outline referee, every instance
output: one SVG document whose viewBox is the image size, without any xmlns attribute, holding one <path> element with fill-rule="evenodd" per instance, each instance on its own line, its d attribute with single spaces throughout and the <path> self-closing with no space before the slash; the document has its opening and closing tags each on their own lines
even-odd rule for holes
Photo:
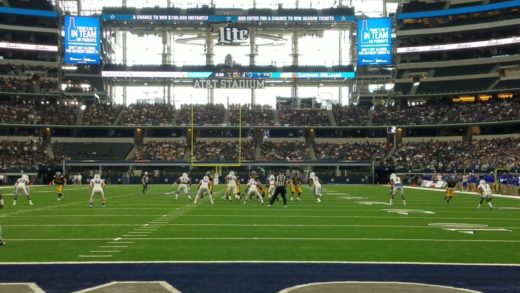
<svg viewBox="0 0 520 293">
<path fill-rule="evenodd" d="M 283 199 L 284 207 L 287 207 L 286 191 L 287 179 L 285 175 L 284 176 L 283 171 L 280 171 L 278 176 L 277 176 L 275 180 L 275 184 L 276 188 L 273 196 L 272 196 L 269 204 L 268 207 L 271 207 L 274 202 L 278 197 L 278 195 L 281 195 L 282 199 Z"/>
</svg>

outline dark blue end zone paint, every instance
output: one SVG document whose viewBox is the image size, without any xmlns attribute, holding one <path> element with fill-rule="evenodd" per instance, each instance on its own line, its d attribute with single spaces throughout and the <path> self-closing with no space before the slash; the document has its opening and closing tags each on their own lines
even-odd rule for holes
<svg viewBox="0 0 520 293">
<path fill-rule="evenodd" d="M 414 282 L 457 287 L 486 292 L 520 292 L 520 266 L 469 266 L 447 265 L 373 264 L 312 264 L 280 263 L 209 263 L 205 264 L 183 263 L 164 263 L 162 264 L 112 264 L 0 265 L 0 282 L 34 282 L 47 292 L 69 292 L 88 288 L 114 281 L 165 281 L 183 292 L 277 292 L 282 289 L 305 283 L 339 281 L 373 281 Z"/>
</svg>

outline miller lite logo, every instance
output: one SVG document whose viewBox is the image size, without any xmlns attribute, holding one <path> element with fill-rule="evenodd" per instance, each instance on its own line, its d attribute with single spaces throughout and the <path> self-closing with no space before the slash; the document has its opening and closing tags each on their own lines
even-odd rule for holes
<svg viewBox="0 0 520 293">
<path fill-rule="evenodd" d="M 249 35 L 249 30 L 247 29 L 242 29 L 234 27 L 221 27 L 219 30 L 219 36 L 218 43 L 221 44 L 236 44 L 243 43 L 248 39 Z"/>
</svg>

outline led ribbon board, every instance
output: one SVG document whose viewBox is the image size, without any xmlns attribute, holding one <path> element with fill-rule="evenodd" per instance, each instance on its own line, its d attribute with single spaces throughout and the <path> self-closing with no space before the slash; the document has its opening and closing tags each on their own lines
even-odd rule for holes
<svg viewBox="0 0 520 293">
<path fill-rule="evenodd" d="M 357 38 L 357 64 L 361 66 L 372 65 L 387 65 L 391 64 L 391 39 L 392 25 L 391 18 L 370 18 L 366 19 L 358 19 Z"/>
<path fill-rule="evenodd" d="M 99 18 L 93 17 L 65 16 L 64 24 L 65 30 L 65 51 L 64 62 L 68 64 L 100 64 L 100 25 Z"/>
</svg>

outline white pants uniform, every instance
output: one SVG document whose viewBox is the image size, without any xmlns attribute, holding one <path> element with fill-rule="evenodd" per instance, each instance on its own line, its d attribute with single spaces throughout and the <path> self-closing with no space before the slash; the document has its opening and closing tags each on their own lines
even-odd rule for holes
<svg viewBox="0 0 520 293">
<path fill-rule="evenodd" d="M 209 187 L 205 186 L 201 186 L 199 189 L 195 198 L 194 203 L 196 203 L 198 199 L 199 199 L 201 195 L 205 195 L 203 194 L 209 195 L 210 200 L 213 205 L 213 199 L 209 189 Z"/>
<path fill-rule="evenodd" d="M 490 200 L 492 198 L 492 194 L 490 190 L 489 191 L 487 190 L 485 191 L 481 194 L 481 198 L 486 200 Z"/>
<path fill-rule="evenodd" d="M 91 196 L 93 196 L 97 194 L 101 195 L 104 199 L 104 190 L 101 188 L 93 188 L 91 194 Z"/>
<path fill-rule="evenodd" d="M 188 188 L 187 184 L 180 184 L 178 187 L 177 193 L 181 193 L 181 192 L 185 194 L 186 194 L 190 193 L 188 192 Z"/>
<path fill-rule="evenodd" d="M 25 185 L 18 185 L 15 190 L 15 195 L 17 195 L 21 192 L 23 192 L 27 197 L 29 194 L 29 190 L 27 186 Z"/>
<path fill-rule="evenodd" d="M 314 195 L 317 196 L 321 196 L 321 184 L 316 184 L 315 182 L 314 187 Z"/>
<path fill-rule="evenodd" d="M 247 191 L 246 199 L 245 197 L 244 202 L 248 201 L 251 197 L 253 195 L 257 196 L 259 198 L 261 203 L 263 204 L 263 200 L 256 186 L 249 188 L 248 193 Z"/>
<path fill-rule="evenodd" d="M 236 183 L 231 183 L 233 184 L 228 184 L 226 191 L 227 194 L 230 195 L 236 195 L 237 191 L 237 187 Z"/>
<path fill-rule="evenodd" d="M 400 195 L 403 196 L 404 194 L 404 190 L 402 185 L 400 184 L 395 184 L 393 187 L 392 192 L 392 196 L 394 196 L 398 193 L 396 192 L 400 192 Z"/>
<path fill-rule="evenodd" d="M 272 197 L 274 194 L 276 188 L 274 184 L 270 184 L 272 185 L 269 185 L 268 191 L 269 197 Z"/>
</svg>

